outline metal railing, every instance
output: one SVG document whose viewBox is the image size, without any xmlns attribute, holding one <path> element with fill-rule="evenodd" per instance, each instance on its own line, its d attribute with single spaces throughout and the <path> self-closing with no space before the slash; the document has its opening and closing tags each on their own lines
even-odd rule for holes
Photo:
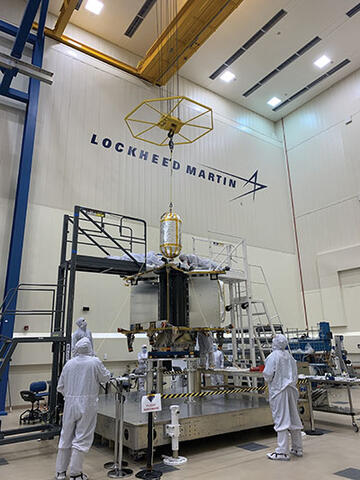
<svg viewBox="0 0 360 480">
<path fill-rule="evenodd" d="M 56 302 L 57 284 L 27 283 L 20 283 L 17 287 L 9 290 L 4 298 L 3 302 L 0 307 L 1 314 L 0 315 L 0 326 L 4 319 L 5 316 L 10 315 L 14 317 L 21 316 L 50 316 L 50 334 L 53 330 L 54 324 L 54 319 L 56 312 L 55 304 Z M 51 307 L 44 309 L 23 309 L 9 310 L 7 306 L 11 305 L 13 298 L 18 296 L 19 292 L 36 292 L 51 293 Z M 18 299 L 18 303 L 21 303 L 21 296 L 19 301 Z"/>
<path fill-rule="evenodd" d="M 108 257 L 119 255 L 124 256 L 133 261 L 140 268 L 142 266 L 134 256 L 136 247 L 139 247 L 139 253 L 144 255 L 144 264 L 146 265 L 147 226 L 145 221 L 141 219 L 124 215 L 108 212 L 96 210 L 84 207 L 75 207 L 75 211 L 73 216 L 66 216 L 70 227 L 66 234 L 65 241 L 67 245 L 73 247 L 74 239 L 74 234 L 76 238 L 77 255 L 88 254 L 91 247 L 91 252 L 97 255 L 101 252 Z M 86 251 L 84 247 L 88 247 Z"/>
</svg>

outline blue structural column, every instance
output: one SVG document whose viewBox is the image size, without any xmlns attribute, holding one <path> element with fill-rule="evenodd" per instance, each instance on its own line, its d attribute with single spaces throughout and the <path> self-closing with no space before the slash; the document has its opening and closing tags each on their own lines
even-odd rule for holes
<svg viewBox="0 0 360 480">
<path fill-rule="evenodd" d="M 17 299 L 17 288 L 20 276 L 25 229 L 31 174 L 39 96 L 40 86 L 40 81 L 32 78 L 29 82 L 28 95 L 24 126 L 15 202 L 5 286 L 4 297 L 9 299 L 2 309 L 4 313 L 0 327 L 0 334 L 12 339 L 14 327 L 15 316 L 12 312 L 16 311 Z M 25 13 L 16 35 L 13 52 L 17 58 L 21 58 L 22 51 L 29 38 L 30 29 L 38 9 L 41 0 L 29 0 Z M 48 5 L 48 0 L 42 0 L 40 12 L 38 32 L 34 44 L 32 58 L 32 64 L 42 68 L 44 45 L 44 28 Z M 8 367 L 0 382 L 0 415 L 6 414 L 5 409 L 8 375 Z M 15 292 L 14 296 L 10 292 Z"/>
<path fill-rule="evenodd" d="M 31 28 L 40 4 L 41 0 L 30 0 L 26 6 L 20 26 L 16 34 L 15 41 L 13 47 L 11 51 L 11 55 L 16 58 L 20 59 L 23 53 L 24 48 L 29 36 Z M 13 77 L 17 75 L 18 71 L 15 67 L 13 69 L 5 71 L 0 87 L 1 91 L 6 92 L 9 88 L 12 81 Z"/>
</svg>

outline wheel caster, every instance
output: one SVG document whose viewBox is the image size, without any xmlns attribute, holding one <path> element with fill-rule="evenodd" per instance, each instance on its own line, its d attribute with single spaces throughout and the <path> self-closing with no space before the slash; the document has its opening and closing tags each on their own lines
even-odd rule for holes
<svg viewBox="0 0 360 480">
<path fill-rule="evenodd" d="M 358 433 L 359 432 L 359 428 L 357 424 L 356 423 L 352 423 L 354 424 L 352 425 L 355 432 Z"/>
</svg>

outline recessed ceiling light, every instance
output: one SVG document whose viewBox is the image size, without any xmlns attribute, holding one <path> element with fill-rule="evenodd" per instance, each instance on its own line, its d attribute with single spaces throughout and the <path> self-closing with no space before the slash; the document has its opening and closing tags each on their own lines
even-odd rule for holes
<svg viewBox="0 0 360 480">
<path fill-rule="evenodd" d="M 329 64 L 332 61 L 325 55 L 323 55 L 314 62 L 314 63 L 318 68 L 322 68 Z"/>
<path fill-rule="evenodd" d="M 276 97 L 272 97 L 267 103 L 268 104 L 272 107 L 275 107 L 281 103 L 281 100 L 280 99 Z"/>
<path fill-rule="evenodd" d="M 95 14 L 99 15 L 104 5 L 101 1 L 97 0 L 88 0 L 86 5 L 85 8 L 91 12 Z"/>
<path fill-rule="evenodd" d="M 229 71 L 225 71 L 220 77 L 220 79 L 226 82 L 229 82 L 235 79 L 235 75 L 231 72 Z"/>
</svg>

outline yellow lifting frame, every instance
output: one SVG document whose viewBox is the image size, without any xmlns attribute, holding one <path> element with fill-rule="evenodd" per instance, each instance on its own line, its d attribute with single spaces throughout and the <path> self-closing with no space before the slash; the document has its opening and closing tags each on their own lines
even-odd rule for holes
<svg viewBox="0 0 360 480">
<path fill-rule="evenodd" d="M 164 116 L 170 116 L 179 105 L 184 101 L 204 109 L 204 111 L 184 122 L 179 119 L 177 119 L 181 127 L 178 132 L 174 132 L 185 140 L 183 141 L 174 141 L 174 145 L 179 145 L 192 143 L 199 139 L 214 129 L 213 117 L 213 112 L 211 108 L 185 96 L 171 96 L 169 97 L 158 98 L 145 100 L 136 107 L 125 117 L 125 121 L 133 137 L 140 140 L 159 146 L 167 146 L 168 137 L 166 135 L 162 142 L 158 142 L 142 137 L 143 134 L 156 127 L 163 129 L 163 127 L 159 124 Z M 158 121 L 152 122 L 146 120 L 134 119 L 131 117 L 144 106 L 148 107 L 157 112 L 159 115 Z M 201 134 L 192 139 L 186 137 L 180 133 L 181 128 L 185 126 L 196 127 L 204 130 Z M 169 102 L 174 101 L 175 105 L 168 113 L 162 112 L 152 104 L 156 102 Z M 194 120 L 208 113 L 210 121 L 208 126 L 193 124 Z M 143 123 L 151 126 L 136 134 L 131 126 L 131 122 L 139 123 Z"/>
</svg>

